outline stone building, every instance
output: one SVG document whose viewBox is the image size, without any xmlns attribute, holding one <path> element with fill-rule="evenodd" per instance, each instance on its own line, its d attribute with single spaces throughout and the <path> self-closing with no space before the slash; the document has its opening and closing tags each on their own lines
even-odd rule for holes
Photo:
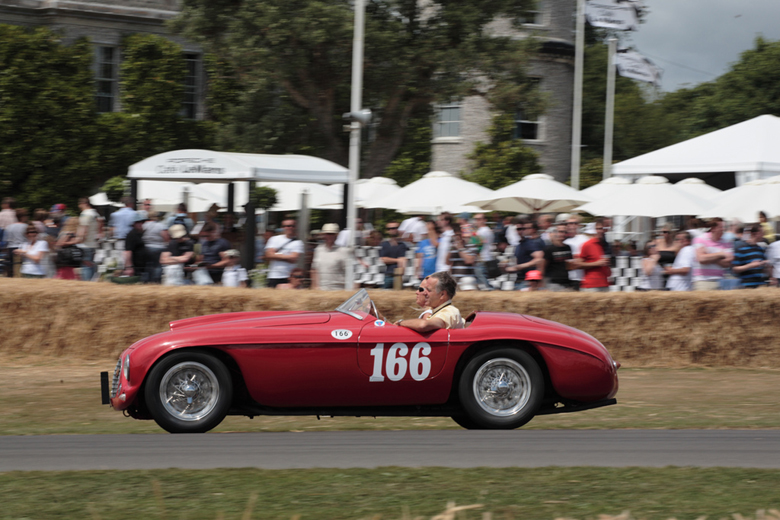
<svg viewBox="0 0 780 520">
<path fill-rule="evenodd" d="M 135 33 L 148 33 L 162 35 L 182 45 L 188 67 L 186 94 L 182 110 L 184 115 L 198 119 L 203 118 L 205 76 L 203 70 L 201 49 L 196 45 L 170 34 L 164 23 L 177 15 L 180 8 L 180 0 L 0 0 L 0 23 L 29 26 L 44 26 L 61 33 L 66 42 L 82 36 L 89 37 L 95 46 L 96 101 L 99 112 L 119 111 L 118 80 L 121 41 L 124 36 Z M 540 89 L 549 95 L 549 107 L 545 113 L 538 115 L 527 113 L 518 107 L 516 134 L 539 153 L 543 171 L 562 181 L 568 178 L 570 171 L 570 154 L 573 72 L 575 0 L 539 0 L 537 10 L 528 14 L 523 33 L 517 33 L 507 21 L 499 20 L 490 26 L 494 34 L 521 38 L 533 33 L 543 41 L 541 50 L 531 64 L 530 76 L 538 79 Z M 467 157 L 478 141 L 486 141 L 492 114 L 488 103 L 483 97 L 473 96 L 452 104 L 438 106 L 432 145 L 432 169 L 458 173 L 469 168 Z"/>
<path fill-rule="evenodd" d="M 119 67 L 121 42 L 124 36 L 136 33 L 147 33 L 161 35 L 181 45 L 187 65 L 187 74 L 182 112 L 184 116 L 194 119 L 202 118 L 204 107 L 204 74 L 202 64 L 202 51 L 198 46 L 170 34 L 164 23 L 176 16 L 181 8 L 178 0 L 0 0 L 0 23 L 33 27 L 47 27 L 61 34 L 66 43 L 80 37 L 88 37 L 95 46 L 96 105 L 100 112 L 119 111 Z"/>
<path fill-rule="evenodd" d="M 563 182 L 569 178 L 571 159 L 571 130 L 573 95 L 574 61 L 575 0 L 539 0 L 537 10 L 528 14 L 524 29 L 541 39 L 542 45 L 539 54 L 531 61 L 529 75 L 539 81 L 539 88 L 548 95 L 549 107 L 543 114 L 536 115 L 524 111 L 518 106 L 515 135 L 539 153 L 542 171 Z M 440 105 L 437 109 L 433 132 L 432 152 L 432 170 L 441 170 L 457 174 L 470 168 L 466 157 L 473 151 L 476 142 L 488 140 L 487 131 L 491 123 L 492 115 L 489 104 L 483 96 L 473 96 L 448 105 Z M 519 34 L 506 20 L 498 20 L 491 25 L 492 34 L 522 38 L 526 34 Z"/>
</svg>

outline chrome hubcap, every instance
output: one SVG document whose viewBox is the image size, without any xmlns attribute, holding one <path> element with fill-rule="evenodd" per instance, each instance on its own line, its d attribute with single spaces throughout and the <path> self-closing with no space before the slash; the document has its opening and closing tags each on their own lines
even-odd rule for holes
<svg viewBox="0 0 780 520">
<path fill-rule="evenodd" d="M 530 377 L 524 367 L 516 361 L 506 358 L 490 359 L 478 369 L 473 380 L 473 390 L 475 398 L 482 409 L 494 416 L 505 417 L 515 415 L 525 407 L 531 397 L 531 382 Z"/>
<path fill-rule="evenodd" d="M 184 362 L 171 367 L 162 378 L 160 385 L 160 399 L 167 412 L 178 419 L 185 421 L 197 421 L 207 416 L 216 406 L 219 394 L 219 384 L 216 376 L 207 366 L 196 362 Z"/>
</svg>

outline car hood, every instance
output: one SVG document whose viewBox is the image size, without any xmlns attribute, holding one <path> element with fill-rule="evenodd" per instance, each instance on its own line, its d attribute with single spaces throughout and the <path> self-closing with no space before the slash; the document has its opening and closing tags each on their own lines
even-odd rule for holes
<svg viewBox="0 0 780 520">
<path fill-rule="evenodd" d="M 241 312 L 210 315 L 178 320 L 170 322 L 170 331 L 177 331 L 189 328 L 201 327 L 216 328 L 227 326 L 231 327 L 252 328 L 278 326 L 297 326 L 326 323 L 330 318 L 330 313 L 325 312 L 277 311 L 259 311 L 255 312 Z"/>
</svg>

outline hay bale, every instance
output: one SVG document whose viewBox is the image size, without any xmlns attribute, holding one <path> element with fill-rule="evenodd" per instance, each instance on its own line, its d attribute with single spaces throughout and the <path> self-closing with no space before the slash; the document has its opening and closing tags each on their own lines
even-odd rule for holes
<svg viewBox="0 0 780 520">
<path fill-rule="evenodd" d="M 566 324 L 584 331 L 599 339 L 624 366 L 678 367 L 683 366 L 780 367 L 780 344 L 776 325 L 780 316 L 780 291 L 765 289 L 702 293 L 578 293 L 462 292 L 454 300 L 464 316 L 474 309 L 501 311 L 532 315 Z M 167 329 L 170 321 L 205 314 L 257 310 L 333 310 L 349 296 L 350 292 L 251 290 L 215 287 L 120 286 L 115 284 L 52 280 L 1 279 L 0 284 L 4 296 L 0 302 L 0 320 L 4 332 L 0 353 L 65 356 L 86 359 L 103 359 L 116 356 L 127 346 L 141 338 Z M 413 293 L 406 291 L 376 291 L 370 292 L 380 311 L 390 320 L 417 317 Z"/>
</svg>

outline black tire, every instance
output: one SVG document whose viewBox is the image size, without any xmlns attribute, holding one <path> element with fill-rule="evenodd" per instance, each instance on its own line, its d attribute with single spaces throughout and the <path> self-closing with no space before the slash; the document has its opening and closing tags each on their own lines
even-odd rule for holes
<svg viewBox="0 0 780 520">
<path fill-rule="evenodd" d="M 535 360 L 525 351 L 509 348 L 494 348 L 478 354 L 468 362 L 460 378 L 458 393 L 466 420 L 464 424 L 452 417 L 459 424 L 471 429 L 515 429 L 525 424 L 533 418 L 541 404 L 544 393 L 544 380 L 542 372 Z"/>
<path fill-rule="evenodd" d="M 150 372 L 145 385 L 144 395 L 146 404 L 150 413 L 157 424 L 170 433 L 204 433 L 214 428 L 223 420 L 230 408 L 232 401 L 232 384 L 230 375 L 224 364 L 213 356 L 202 352 L 188 351 L 175 352 L 161 360 Z"/>
</svg>

